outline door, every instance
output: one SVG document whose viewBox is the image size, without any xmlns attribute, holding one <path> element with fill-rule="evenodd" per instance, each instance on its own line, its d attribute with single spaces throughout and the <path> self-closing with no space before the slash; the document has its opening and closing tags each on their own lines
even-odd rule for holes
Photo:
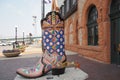
<svg viewBox="0 0 120 80">
<path fill-rule="evenodd" d="M 110 12 L 111 24 L 111 63 L 118 64 L 120 64 L 120 51 L 118 51 L 118 47 L 120 47 L 117 45 L 120 45 L 120 1 L 118 0 L 114 0 L 113 2 L 112 0 Z"/>
<path fill-rule="evenodd" d="M 120 63 L 118 60 L 119 60 L 119 58 L 120 54 L 119 56 L 118 46 L 120 43 L 120 18 L 116 19 L 112 19 L 111 22 L 111 62 L 113 63 L 117 63 L 115 64 Z"/>
</svg>

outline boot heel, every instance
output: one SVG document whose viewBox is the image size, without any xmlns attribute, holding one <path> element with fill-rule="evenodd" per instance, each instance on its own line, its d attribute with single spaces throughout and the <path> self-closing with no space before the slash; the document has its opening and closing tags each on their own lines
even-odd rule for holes
<svg viewBox="0 0 120 80">
<path fill-rule="evenodd" d="M 52 75 L 58 75 L 66 73 L 65 72 L 65 68 L 59 68 L 61 69 L 56 68 L 54 69 L 52 69 Z"/>
</svg>

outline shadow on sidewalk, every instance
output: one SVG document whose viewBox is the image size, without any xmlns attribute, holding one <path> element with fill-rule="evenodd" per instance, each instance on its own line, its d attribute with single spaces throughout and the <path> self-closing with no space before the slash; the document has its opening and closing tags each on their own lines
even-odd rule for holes
<svg viewBox="0 0 120 80">
<path fill-rule="evenodd" d="M 68 61 L 76 61 L 80 63 L 80 68 L 89 75 L 89 78 L 86 80 L 119 80 L 120 78 L 120 68 L 113 64 L 107 64 L 101 63 L 91 60 L 90 60 L 78 55 L 79 54 L 73 54 L 71 55 L 67 55 Z M 14 79 L 16 76 L 16 71 L 18 68 L 25 67 L 30 67 L 34 65 L 39 59 L 41 57 L 33 57 L 31 58 L 20 58 L 16 59 L 4 60 L 0 60 L 0 79 L 3 80 L 14 80 Z"/>
</svg>

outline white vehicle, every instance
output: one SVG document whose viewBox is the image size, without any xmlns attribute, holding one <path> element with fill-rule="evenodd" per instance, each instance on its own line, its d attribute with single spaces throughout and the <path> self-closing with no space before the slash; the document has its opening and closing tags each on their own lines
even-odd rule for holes
<svg viewBox="0 0 120 80">
<path fill-rule="evenodd" d="M 7 42 L 7 43 L 5 44 L 9 46 L 13 44 L 11 42 Z"/>
<path fill-rule="evenodd" d="M 4 43 L 0 43 L 0 46 L 6 46 L 8 44 Z"/>
</svg>

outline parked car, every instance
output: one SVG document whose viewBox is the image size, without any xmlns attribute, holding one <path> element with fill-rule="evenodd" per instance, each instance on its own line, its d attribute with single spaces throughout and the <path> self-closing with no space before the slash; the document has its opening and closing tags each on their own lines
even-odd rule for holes
<svg viewBox="0 0 120 80">
<path fill-rule="evenodd" d="M 4 43 L 0 43 L 0 46 L 6 46 L 8 44 Z"/>
<path fill-rule="evenodd" d="M 10 42 L 6 43 L 6 45 L 11 46 L 12 44 L 13 43 Z"/>
</svg>

